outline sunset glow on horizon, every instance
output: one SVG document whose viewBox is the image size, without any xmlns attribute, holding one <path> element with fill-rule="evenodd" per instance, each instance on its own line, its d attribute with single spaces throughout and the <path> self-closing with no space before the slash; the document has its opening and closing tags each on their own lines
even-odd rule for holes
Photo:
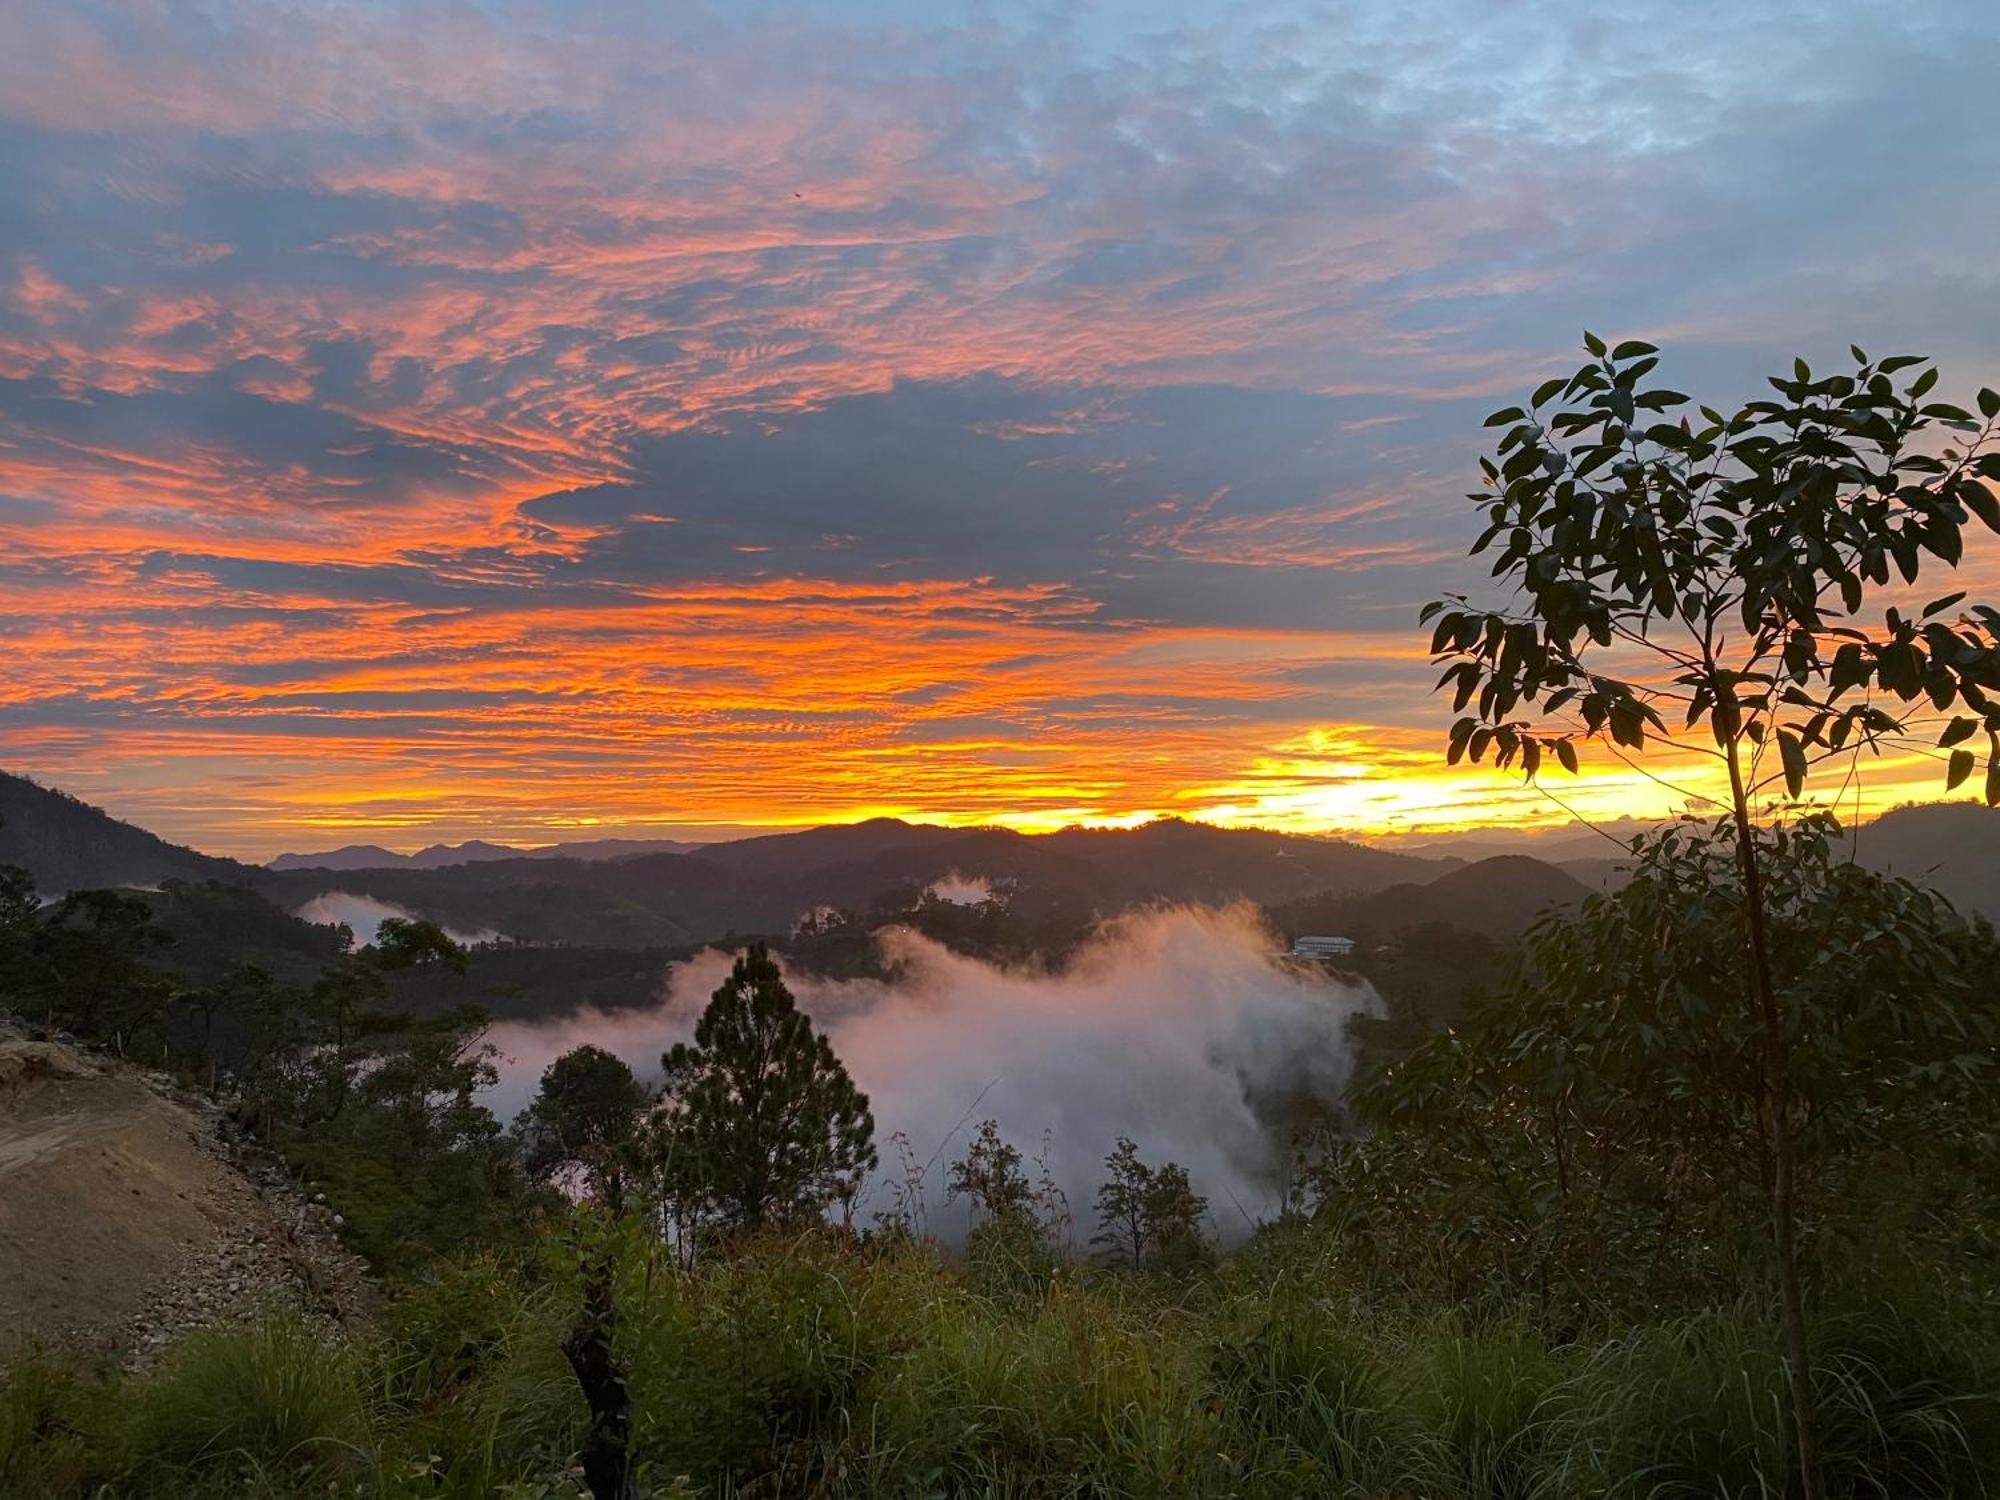
<svg viewBox="0 0 2000 1500">
<path fill-rule="evenodd" d="M 1483 415 L 1573 363 L 1581 328 L 1661 343 L 1673 385 L 1718 405 L 1750 398 L 1796 353 L 1834 363 L 1850 341 L 1936 357 L 1944 395 L 2000 383 L 1999 209 L 1987 191 L 2000 149 L 1988 6 L 1680 5 L 1605 41 L 1590 14 L 1547 4 L 986 7 L 957 16 L 896 3 L 574 8 L 559 4 L 0 4 L 13 40 L 0 69 L 0 739 L 0 769 L 36 776 L 182 843 L 249 858 L 335 845 L 683 836 L 881 817 L 1037 831 L 1168 817 L 1371 836 L 1661 815 L 1721 788 L 1708 763 L 1669 747 L 1634 764 L 1602 751 L 1538 789 L 1485 767 L 1448 767 L 1419 605 L 1485 578 L 1467 557 Z M 1915 753 L 1875 763 L 1844 808 L 1942 796 L 1937 762 Z M 1949 584 L 2000 602 L 2000 538 L 1980 536 Z"/>
</svg>

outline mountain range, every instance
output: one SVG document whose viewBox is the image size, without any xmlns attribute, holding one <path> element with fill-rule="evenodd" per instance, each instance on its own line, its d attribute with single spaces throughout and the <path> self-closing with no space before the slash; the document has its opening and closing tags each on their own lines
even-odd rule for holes
<svg viewBox="0 0 2000 1500">
<path fill-rule="evenodd" d="M 465 930 L 494 930 L 518 942 L 619 948 L 670 947 L 757 934 L 784 936 L 802 914 L 824 906 L 860 912 L 911 904 L 929 887 L 956 876 L 1018 891 L 1067 893 L 1101 914 L 1154 902 L 1254 902 L 1297 931 L 1393 931 L 1437 920 L 1497 936 L 1518 931 L 1538 912 L 1620 879 L 1617 853 L 1601 838 L 1479 836 L 1406 852 L 1338 840 L 1166 820 L 1131 829 L 1072 829 L 1034 836 L 996 828 L 957 829 L 885 819 L 694 845 L 617 839 L 523 851 L 477 841 L 400 856 L 367 845 L 254 866 L 173 845 L 55 789 L 0 772 L 0 863 L 25 866 L 45 895 L 88 886 L 151 887 L 169 881 L 246 887 L 288 913 L 331 891 L 366 898 Z M 2000 811 L 1960 802 L 1900 808 L 1855 831 L 1854 847 L 1861 862 L 1933 884 L 1962 907 L 2000 915 Z"/>
<path fill-rule="evenodd" d="M 1287 939 L 1309 933 L 1345 935 L 1375 941 L 1432 924 L 1445 924 L 1499 939 L 1519 934 L 1546 910 L 1576 905 L 1590 894 L 1590 886 L 1555 865 L 1520 854 L 1501 854 L 1458 866 L 1425 882 L 1402 882 L 1370 893 L 1354 895 L 1323 894 L 1279 905 L 1271 910 L 1272 921 Z"/>
<path fill-rule="evenodd" d="M 661 839 L 649 840 L 610 838 L 521 848 L 477 839 L 455 845 L 436 844 L 406 855 L 372 844 L 349 845 L 323 852 L 280 854 L 265 866 L 276 871 L 303 869 L 349 870 L 391 868 L 435 869 L 496 860 L 564 858 L 583 860 L 612 860 L 657 853 L 684 853 L 703 847 L 698 843 Z"/>
</svg>

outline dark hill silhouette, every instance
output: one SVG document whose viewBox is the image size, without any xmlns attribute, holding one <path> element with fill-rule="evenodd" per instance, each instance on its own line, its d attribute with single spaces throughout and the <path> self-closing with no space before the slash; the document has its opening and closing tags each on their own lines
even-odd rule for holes
<svg viewBox="0 0 2000 1500">
<path fill-rule="evenodd" d="M 1026 835 L 999 827 L 970 830 L 927 830 L 947 837 L 885 847 L 871 856 L 825 865 L 805 873 L 796 887 L 808 906 L 825 904 L 860 909 L 891 895 L 915 896 L 922 888 L 953 875 L 1045 889 L 1071 890 L 1088 897 L 1093 905 L 1107 909 L 1144 898 L 1150 892 L 1137 890 L 1099 864 L 1062 851 L 1050 836 Z"/>
<path fill-rule="evenodd" d="M 694 852 L 702 861 L 742 876 L 789 879 L 831 867 L 865 863 L 897 851 L 921 851 L 964 838 L 967 830 L 909 823 L 895 818 L 879 818 L 851 824 L 830 825 L 802 831 L 757 836 L 707 845 Z"/>
<path fill-rule="evenodd" d="M 1857 858 L 1864 865 L 1936 888 L 1963 911 L 1976 912 L 2000 922 L 2000 808 L 1962 802 L 1911 805 L 1894 809 L 1859 829 L 1854 839 Z"/>
<path fill-rule="evenodd" d="M 26 867 L 46 894 L 94 886 L 156 886 L 167 880 L 249 886 L 289 913 L 324 891 L 342 891 L 386 901 L 463 930 L 492 929 L 522 941 L 619 948 L 671 947 L 741 936 L 787 934 L 800 914 L 823 904 L 861 911 L 905 899 L 947 875 L 989 879 L 1026 896 L 1051 897 L 1101 915 L 1149 901 L 1225 902 L 1242 899 L 1266 905 L 1286 931 L 1398 931 L 1436 921 L 1488 934 L 1512 935 L 1547 906 L 1575 901 L 1614 862 L 1579 864 L 1584 883 L 1543 860 L 1514 854 L 1464 864 L 1327 839 L 1166 820 L 1136 828 L 1026 835 L 999 828 L 956 829 L 881 819 L 660 852 L 577 859 L 559 847 L 516 854 L 482 842 L 424 851 L 442 862 L 427 868 L 414 857 L 367 868 L 262 869 L 184 849 L 26 778 L 0 774 L 0 862 Z M 2000 812 L 1950 803 L 1901 809 L 1860 830 L 1856 843 L 1863 862 L 1936 885 L 1965 909 L 2000 912 Z M 583 848 L 612 851 L 627 841 L 603 840 Z M 370 858 L 370 845 L 334 853 Z"/>
<path fill-rule="evenodd" d="M 1356 894 L 1436 872 L 1435 862 L 1334 841 L 1169 821 L 1134 829 L 1027 835 L 1000 828 L 962 830 L 879 819 L 708 845 L 686 854 L 646 856 L 605 864 L 562 859 L 493 860 L 425 870 L 408 866 L 348 871 L 291 869 L 268 876 L 274 898 L 293 908 L 326 890 L 340 890 L 388 901 L 463 930 L 489 928 L 523 941 L 619 946 L 682 944 L 735 934 L 784 934 L 804 912 L 823 905 L 864 912 L 886 899 L 913 899 L 924 887 L 954 873 L 1034 892 L 1071 892 L 1105 915 L 1147 901 L 1274 902 L 1329 890 Z"/>
<path fill-rule="evenodd" d="M 1368 892 L 1400 880 L 1428 881 L 1439 869 L 1437 861 L 1333 839 L 1290 835 L 1259 829 L 1227 829 L 1170 818 L 1132 829 L 1071 829 L 1047 836 L 1050 846 L 1098 866 L 1122 885 L 1144 889 L 1151 898 L 1210 903 L 1246 899 L 1267 904 L 1324 892 Z"/>
<path fill-rule="evenodd" d="M 742 934 L 786 931 L 800 910 L 786 893 L 686 855 L 659 854 L 612 862 L 524 858 L 485 861 L 430 869 L 399 867 L 351 871 L 305 870 L 271 871 L 264 888 L 272 899 L 292 910 L 325 891 L 342 891 L 392 903 L 461 930 L 491 929 L 518 941 L 620 947 L 673 946 Z"/>
<path fill-rule="evenodd" d="M 658 853 L 681 853 L 699 849 L 702 845 L 676 840 L 645 840 L 612 838 L 565 843 L 538 848 L 520 848 L 476 839 L 458 845 L 436 844 L 406 856 L 376 845 L 350 845 L 324 852 L 281 854 L 265 866 L 274 871 L 306 869 L 352 870 L 394 868 L 430 869 L 501 860 L 566 858 L 581 860 L 617 860 Z"/>
<path fill-rule="evenodd" d="M 1287 903 L 1272 910 L 1273 921 L 1288 939 L 1307 933 L 1381 939 L 1408 930 L 1440 923 L 1497 938 L 1516 936 L 1547 910 L 1574 905 L 1591 893 L 1588 887 L 1551 864 L 1523 855 L 1499 855 L 1454 868 L 1426 883 L 1400 883 L 1365 895 L 1338 896 L 1326 894 Z"/>
<path fill-rule="evenodd" d="M 266 867 L 273 870 L 312 869 L 347 870 L 394 867 L 406 865 L 409 858 L 377 845 L 357 844 L 343 846 L 333 850 L 305 854 L 285 853 L 268 862 Z"/>
<path fill-rule="evenodd" d="M 0 772 L 0 863 L 26 868 L 43 894 L 55 895 L 78 889 L 156 886 L 167 880 L 251 884 L 260 872 L 236 861 L 204 855 L 121 821 L 68 794 L 20 776 Z"/>
</svg>

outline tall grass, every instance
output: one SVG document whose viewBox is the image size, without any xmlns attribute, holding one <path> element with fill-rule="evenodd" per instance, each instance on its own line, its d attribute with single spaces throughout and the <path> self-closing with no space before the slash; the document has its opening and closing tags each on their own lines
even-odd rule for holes
<svg viewBox="0 0 2000 1500">
<path fill-rule="evenodd" d="M 73 1368 L 44 1355 L 26 1359 L 0 1380 L 0 1496 L 62 1495 L 81 1492 L 92 1471 L 92 1437 L 101 1424 L 89 1387 Z"/>
<path fill-rule="evenodd" d="M 361 1466 L 367 1459 L 369 1434 L 358 1359 L 344 1344 L 326 1340 L 292 1316 L 276 1314 L 250 1328 L 200 1332 L 184 1342 L 155 1377 L 131 1387 L 131 1400 L 119 1404 L 117 1445 L 133 1459 L 126 1481 L 136 1492 L 183 1493 L 220 1478 L 252 1488 L 321 1485 Z"/>
<path fill-rule="evenodd" d="M 1013 1497 L 1492 1500 L 1787 1496 L 1792 1490 L 1789 1390 L 1772 1310 L 1758 1298 L 1554 1340 L 1528 1311 L 1413 1308 L 1354 1291 L 1315 1249 L 1245 1254 L 1195 1282 L 1067 1268 L 1036 1282 L 995 1285 L 911 1244 L 859 1249 L 811 1236 L 751 1244 L 688 1270 L 629 1245 L 620 1266 L 617 1347 L 635 1400 L 635 1449 L 648 1493 L 753 1497 Z M 375 1337 L 347 1350 L 280 1316 L 250 1330 L 199 1336 L 146 1378 L 102 1380 L 32 1360 L 0 1384 L 0 1495 L 57 1497 L 183 1495 L 574 1496 L 583 1411 L 559 1347 L 577 1302 L 557 1256 L 540 1263 L 483 1257 L 443 1271 L 399 1297 Z M 1995 1491 L 2000 1465 L 1994 1327 L 1963 1278 L 1874 1275 L 1830 1288 L 1816 1319 L 1819 1422 L 1832 1493 L 1844 1497 L 1976 1497 Z"/>
</svg>

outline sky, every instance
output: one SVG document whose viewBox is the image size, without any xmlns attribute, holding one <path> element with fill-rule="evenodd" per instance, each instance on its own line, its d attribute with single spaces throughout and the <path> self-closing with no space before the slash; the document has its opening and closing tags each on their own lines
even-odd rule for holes
<svg viewBox="0 0 2000 1500">
<path fill-rule="evenodd" d="M 1982 0 L 1689 1 L 1617 9 L 1517 0 L 1312 4 L 535 3 L 0 0 L 0 749 L 0 760 L 173 838 L 249 858 L 352 841 L 547 840 L 898 816 L 1032 828 L 1168 816 L 1374 834 L 1662 812 L 1681 794 L 1608 757 L 1541 791 L 1487 769 L 1448 769 L 1417 607 L 1484 574 L 1465 560 L 1484 414 L 1577 362 L 1581 330 L 1660 343 L 1670 382 L 1720 406 L 1749 398 L 1796 354 L 1830 366 L 1849 344 L 1933 355 L 1957 399 L 2000 379 L 2000 9 Z M 1867 784 L 1876 803 L 1937 793 L 1935 765 L 1885 761 Z M 1967 554 L 1970 585 L 2000 587 L 1992 538 Z"/>
</svg>

